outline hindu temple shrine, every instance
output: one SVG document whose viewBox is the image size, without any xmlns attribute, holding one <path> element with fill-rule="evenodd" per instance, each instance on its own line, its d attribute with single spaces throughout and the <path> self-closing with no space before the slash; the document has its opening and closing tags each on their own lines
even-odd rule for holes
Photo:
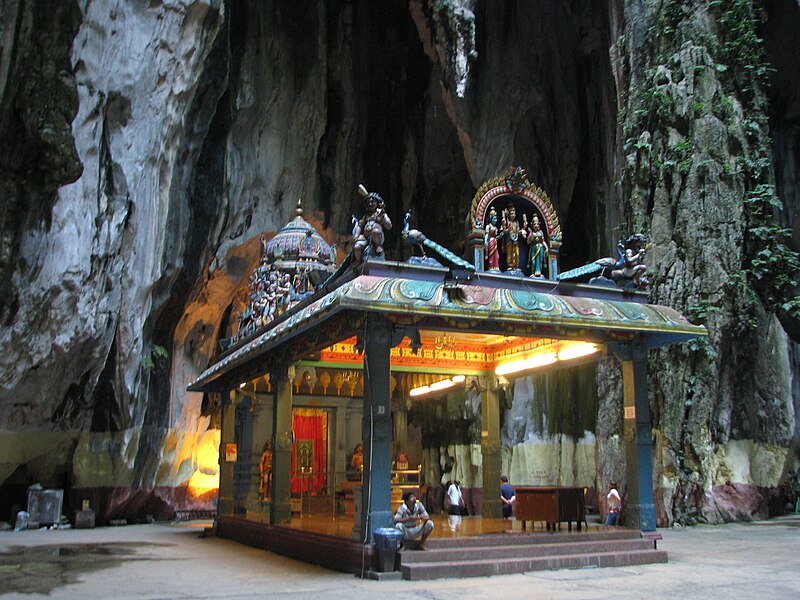
<svg viewBox="0 0 800 600">
<path fill-rule="evenodd" d="M 414 216 L 359 185 L 364 210 L 353 217 L 352 250 L 336 265 L 336 253 L 303 218 L 300 201 L 294 219 L 269 241 L 262 240 L 260 261 L 252 275 L 231 337 L 222 341 L 218 358 L 188 389 L 221 395 L 223 406 L 217 534 L 352 572 L 375 560 L 374 531 L 391 526 L 404 492 L 412 491 L 432 513 L 442 512 L 444 485 L 460 478 L 473 535 L 515 532 L 502 518 L 498 482 L 507 473 L 517 488 L 516 527 L 532 535 L 539 526 L 550 532 L 588 527 L 584 514 L 604 501 L 602 490 L 588 489 L 595 477 L 592 459 L 581 439 L 594 425 L 580 422 L 597 409 L 591 386 L 580 385 L 580 373 L 600 360 L 620 361 L 625 402 L 619 408 L 625 438 L 619 441 L 625 457 L 625 524 L 638 537 L 656 531 L 646 364 L 648 350 L 705 335 L 704 327 L 693 325 L 673 309 L 646 302 L 646 238 L 635 233 L 620 241 L 619 257 L 603 258 L 568 272 L 560 272 L 561 224 L 548 195 L 516 167 L 481 185 L 464 217 L 464 256 L 458 256 L 416 229 Z M 548 419 L 567 420 L 573 440 L 570 456 L 553 456 L 553 444 L 547 441 Z M 399 227 L 408 252 L 401 260 L 386 255 L 383 245 L 387 230 Z M 500 441 L 521 437 L 530 442 L 528 451 L 509 455 Z M 514 403 L 529 406 L 520 423 L 514 423 Z M 403 566 L 405 577 L 416 578 L 423 566 Z"/>
</svg>

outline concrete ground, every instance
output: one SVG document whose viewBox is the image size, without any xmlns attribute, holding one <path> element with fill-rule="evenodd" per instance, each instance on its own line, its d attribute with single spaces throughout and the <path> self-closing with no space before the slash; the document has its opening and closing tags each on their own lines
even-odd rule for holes
<svg viewBox="0 0 800 600">
<path fill-rule="evenodd" d="M 658 545 L 669 552 L 669 563 L 625 568 L 546 571 L 517 575 L 423 582 L 364 580 L 217 538 L 200 536 L 209 522 L 143 525 L 79 530 L 0 532 L 0 598 L 161 599 L 219 598 L 224 599 L 270 598 L 357 599 L 393 598 L 412 599 L 530 598 L 545 599 L 703 598 L 769 599 L 800 598 L 800 514 L 760 522 L 661 530 L 664 539 Z"/>
</svg>

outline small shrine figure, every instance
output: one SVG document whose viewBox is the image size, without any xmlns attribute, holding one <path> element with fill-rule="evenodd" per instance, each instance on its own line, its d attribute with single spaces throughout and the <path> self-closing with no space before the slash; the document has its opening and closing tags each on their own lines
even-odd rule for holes
<svg viewBox="0 0 800 600">
<path fill-rule="evenodd" d="M 293 279 L 294 292 L 297 297 L 308 291 L 309 279 L 309 267 L 304 267 L 302 268 L 298 267 Z"/>
<path fill-rule="evenodd" d="M 534 214 L 527 233 L 527 240 L 530 250 L 530 256 L 529 260 L 532 277 L 542 277 L 543 268 L 548 251 L 548 246 L 545 240 L 544 234 L 541 228 L 538 216 Z"/>
<path fill-rule="evenodd" d="M 280 309 L 279 315 L 286 311 L 289 307 L 291 296 L 293 290 L 291 280 L 291 276 L 286 272 L 282 277 L 277 287 L 277 302 Z"/>
<path fill-rule="evenodd" d="M 369 193 L 363 185 L 359 185 L 359 191 L 364 197 L 363 214 L 360 219 L 354 219 L 354 225 L 353 229 L 354 243 L 353 251 L 355 264 L 360 264 L 365 257 L 371 257 L 382 258 L 384 254 L 384 230 L 391 230 L 393 224 L 385 211 L 385 202 L 381 196 L 376 193 Z"/>
<path fill-rule="evenodd" d="M 611 277 L 618 285 L 628 280 L 636 289 L 647 285 L 647 280 L 643 277 L 647 268 L 644 262 L 645 255 L 650 246 L 647 242 L 646 237 L 642 234 L 633 234 L 625 242 L 619 241 L 618 248 L 621 257 L 616 266 L 619 267 L 611 270 Z"/>
<path fill-rule="evenodd" d="M 506 176 L 505 183 L 509 190 L 517 192 L 521 191 L 530 185 L 527 180 L 525 169 L 519 166 L 517 166 L 513 171 L 509 170 Z"/>
<path fill-rule="evenodd" d="M 501 227 L 504 239 L 504 248 L 507 270 L 515 270 L 519 269 L 519 238 L 528 236 L 526 230 L 520 226 L 516 216 L 516 207 L 512 204 L 510 204 L 503 212 Z"/>
<path fill-rule="evenodd" d="M 267 498 L 271 497 L 272 469 L 272 447 L 270 442 L 265 442 L 262 453 L 259 466 L 260 474 L 260 486 L 262 498 Z"/>
<path fill-rule="evenodd" d="M 494 208 L 490 209 L 488 222 L 485 229 L 484 238 L 484 249 L 488 271 L 499 271 L 499 253 L 498 242 L 503 234 L 499 229 L 497 225 L 497 214 Z"/>
<path fill-rule="evenodd" d="M 306 232 L 306 236 L 303 241 L 301 245 L 300 256 L 302 259 L 315 258 L 319 255 L 318 249 L 317 249 L 312 236 L 313 232 L 309 230 Z"/>
<path fill-rule="evenodd" d="M 267 241 L 263 234 L 259 237 L 260 245 L 260 261 L 263 265 L 266 259 L 267 249 Z"/>
</svg>

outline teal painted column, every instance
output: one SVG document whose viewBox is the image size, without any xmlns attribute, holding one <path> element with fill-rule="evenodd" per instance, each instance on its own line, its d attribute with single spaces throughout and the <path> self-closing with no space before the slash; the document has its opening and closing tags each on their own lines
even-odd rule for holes
<svg viewBox="0 0 800 600">
<path fill-rule="evenodd" d="M 391 458 L 392 430 L 390 396 L 390 362 L 391 326 L 386 320 L 375 315 L 369 315 L 365 335 L 364 378 L 364 404 L 362 426 L 362 436 L 364 447 L 364 463 L 361 504 L 362 508 L 358 534 L 362 542 L 369 543 L 373 541 L 372 532 L 378 528 L 393 526 L 393 515 L 391 509 Z"/>
<path fill-rule="evenodd" d="M 251 401 L 251 408 L 252 430 L 250 457 L 250 472 L 249 487 L 246 502 L 247 519 L 264 523 L 269 522 L 270 510 L 270 504 L 263 496 L 262 491 L 260 469 L 260 463 L 264 445 L 271 437 L 269 420 L 271 408 L 268 404 L 268 399 L 259 398 L 253 390 Z"/>
<path fill-rule="evenodd" d="M 626 453 L 626 487 L 624 491 L 623 504 L 626 525 L 647 532 L 656 530 L 656 513 L 653 494 L 652 461 L 652 431 L 649 407 L 647 377 L 647 350 L 641 345 L 628 345 L 617 348 L 617 358 L 622 363 L 624 404 L 623 436 Z"/>
<path fill-rule="evenodd" d="M 500 499 L 499 479 L 501 474 L 500 407 L 499 403 L 501 391 L 497 378 L 492 374 L 481 379 L 481 385 L 483 389 L 481 446 L 482 458 L 482 479 L 483 483 L 482 518 L 502 518 L 502 505 Z"/>
<path fill-rule="evenodd" d="M 228 462 L 226 455 L 226 445 L 235 443 L 235 423 L 236 391 L 220 394 L 221 402 L 221 415 L 219 461 L 219 483 L 217 516 L 233 516 L 233 477 L 235 461 Z"/>
<path fill-rule="evenodd" d="M 270 369 L 270 380 L 273 394 L 272 459 L 272 496 L 270 506 L 270 523 L 274 525 L 287 524 L 291 522 L 291 461 L 292 439 L 292 380 L 294 376 L 294 367 L 282 362 Z"/>
</svg>

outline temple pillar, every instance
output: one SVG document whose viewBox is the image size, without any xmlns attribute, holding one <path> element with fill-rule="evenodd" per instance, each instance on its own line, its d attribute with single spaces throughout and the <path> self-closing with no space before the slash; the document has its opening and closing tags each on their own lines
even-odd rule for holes
<svg viewBox="0 0 800 600">
<path fill-rule="evenodd" d="M 626 486 L 623 499 L 623 507 L 626 525 L 638 528 L 642 531 L 656 531 L 656 513 L 653 495 L 652 462 L 652 432 L 649 407 L 647 377 L 647 358 L 646 349 L 640 345 L 626 345 L 618 347 L 616 354 L 622 365 L 623 376 L 624 404 L 623 436 L 626 454 Z"/>
<path fill-rule="evenodd" d="M 233 487 L 234 467 L 235 461 L 227 461 L 226 445 L 235 443 L 235 425 L 236 391 L 231 391 L 227 394 L 220 394 L 221 412 L 219 459 L 219 488 L 218 495 L 217 516 L 232 516 L 234 511 Z"/>
<path fill-rule="evenodd" d="M 401 395 L 397 395 L 392 403 L 392 418 L 393 434 L 392 438 L 396 449 L 395 453 L 401 450 L 408 455 L 408 414 L 406 406 L 406 399 Z M 396 454 L 391 457 L 392 461 L 396 459 Z"/>
<path fill-rule="evenodd" d="M 364 373 L 364 404 L 362 426 L 362 436 L 364 447 L 364 465 L 361 492 L 361 514 L 357 534 L 361 542 L 372 543 L 372 533 L 375 529 L 393 526 L 393 514 L 391 510 L 391 460 L 392 426 L 390 396 L 390 349 L 392 333 L 390 324 L 384 319 L 376 315 L 369 315 L 365 336 Z"/>
<path fill-rule="evenodd" d="M 252 422 L 249 472 L 250 474 L 248 491 L 246 501 L 247 520 L 255 520 L 261 522 L 267 522 L 269 513 L 269 503 L 263 496 L 261 483 L 260 462 L 265 443 L 270 440 L 270 425 L 269 420 L 270 414 L 269 407 L 263 399 L 259 399 L 254 390 L 251 400 L 251 424 Z"/>
<path fill-rule="evenodd" d="M 292 440 L 292 381 L 294 377 L 294 367 L 286 363 L 279 363 L 270 370 L 270 377 L 273 393 L 272 456 L 272 490 L 270 508 L 270 523 L 274 525 L 287 524 L 291 522 L 291 462 Z"/>
<path fill-rule="evenodd" d="M 482 424 L 481 441 L 482 461 L 483 501 L 482 518 L 502 518 L 502 507 L 500 499 L 499 482 L 501 474 L 500 408 L 500 401 L 501 389 L 495 375 L 482 378 L 481 385 L 483 395 L 482 406 Z"/>
</svg>

